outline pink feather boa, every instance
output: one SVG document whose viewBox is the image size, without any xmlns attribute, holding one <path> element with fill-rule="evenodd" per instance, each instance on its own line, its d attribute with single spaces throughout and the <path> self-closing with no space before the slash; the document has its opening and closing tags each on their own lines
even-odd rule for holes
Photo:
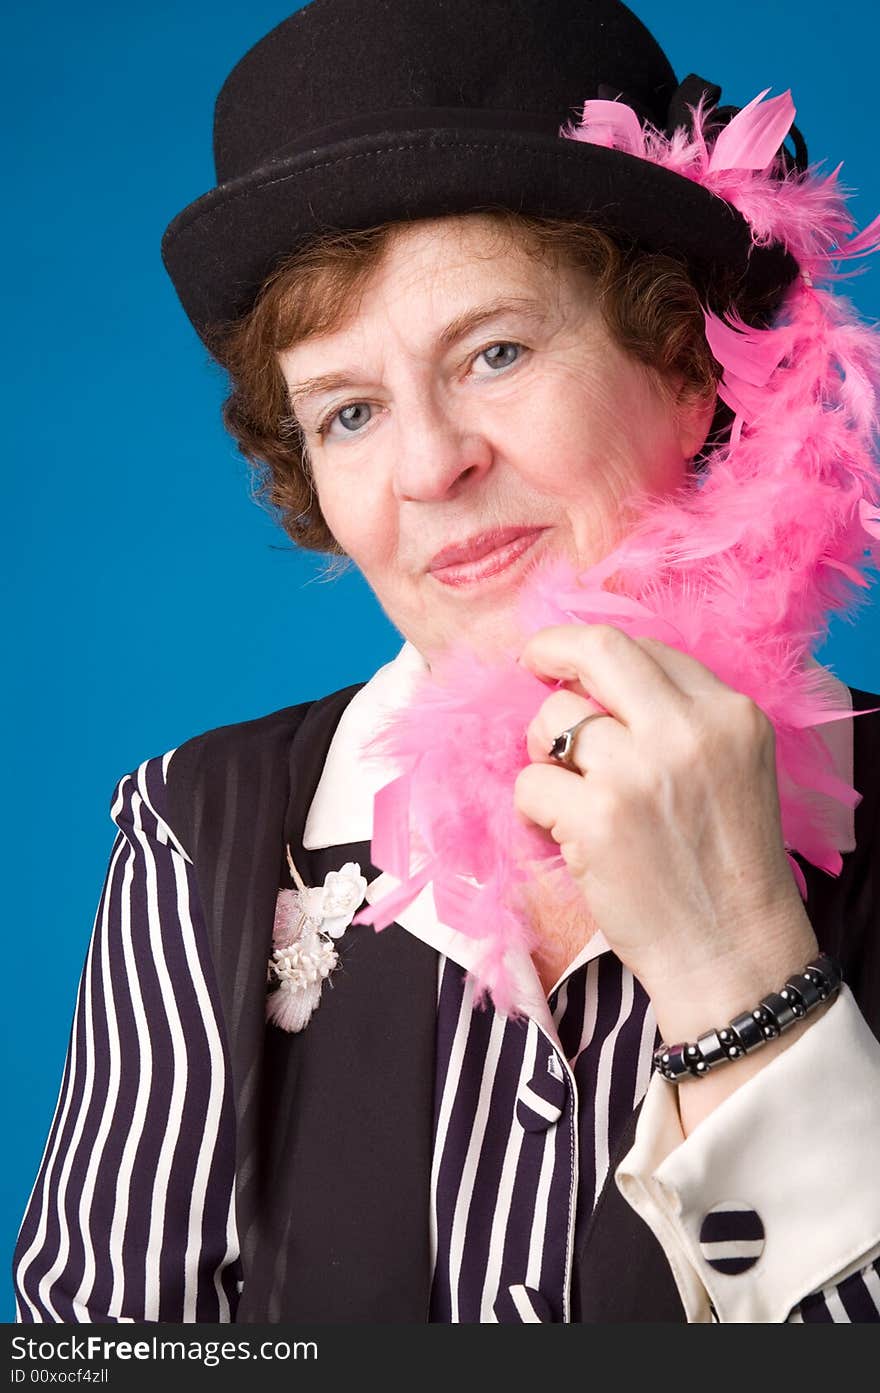
<svg viewBox="0 0 880 1393">
<path fill-rule="evenodd" d="M 561 136 L 614 147 L 695 180 L 739 209 L 749 223 L 754 245 L 782 241 L 801 267 L 770 329 L 751 330 L 735 314 L 726 322 L 704 308 L 707 341 L 724 370 L 718 392 L 736 413 L 729 442 L 714 449 L 710 467 L 669 497 L 632 499 L 632 526 L 613 552 L 577 576 L 560 563 L 532 573 L 520 596 L 523 635 L 552 623 L 611 622 L 633 636 L 652 636 L 695 656 L 725 683 L 751 696 L 774 723 L 784 845 L 833 876 L 840 873 L 842 859 L 812 792 L 855 808 L 862 795 L 836 775 L 818 726 L 853 714 L 830 703 L 822 669 L 809 665 L 810 650 L 825 636 L 832 611 L 854 611 L 868 584 L 863 570 L 880 559 L 880 485 L 875 450 L 880 384 L 880 331 L 861 322 L 849 302 L 819 284 L 845 278 L 834 264 L 880 250 L 880 216 L 857 236 L 836 171 L 821 179 L 815 168 L 785 175 L 776 161 L 795 114 L 789 91 L 765 102 L 765 90 L 708 143 L 704 100 L 693 109 L 694 132 L 679 128 L 670 136 L 642 124 L 623 102 L 587 101 L 580 124 L 563 128 Z M 376 796 L 372 859 L 402 884 L 355 919 L 385 927 L 431 881 L 438 917 L 482 945 L 474 976 L 479 1001 L 489 993 L 498 1011 L 512 1010 L 510 952 L 534 947 L 521 892 L 539 872 L 558 872 L 565 864 L 544 833 L 526 826 L 513 808 L 513 781 L 528 761 L 524 731 L 549 692 L 546 685 L 510 659 L 488 663 L 463 647 L 448 652 L 422 681 L 409 705 L 372 742 L 376 753 L 394 758 L 404 772 Z M 788 854 L 803 898 L 805 877 Z"/>
</svg>

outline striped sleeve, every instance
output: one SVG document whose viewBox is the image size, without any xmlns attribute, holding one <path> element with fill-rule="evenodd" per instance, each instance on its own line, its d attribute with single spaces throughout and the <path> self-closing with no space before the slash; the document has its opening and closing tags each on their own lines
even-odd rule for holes
<svg viewBox="0 0 880 1393">
<path fill-rule="evenodd" d="M 873 1262 L 855 1272 L 844 1280 L 804 1298 L 787 1319 L 791 1323 L 880 1323 L 880 1255 Z"/>
<path fill-rule="evenodd" d="M 174 751 L 147 760 L 116 784 L 110 814 L 117 828 L 79 988 L 59 1096 L 37 1176 L 20 1229 L 13 1261 L 18 1322 L 228 1322 L 235 1319 L 240 1271 L 234 1204 L 235 1126 L 218 995 L 193 864 L 164 817 L 167 773 Z"/>
</svg>

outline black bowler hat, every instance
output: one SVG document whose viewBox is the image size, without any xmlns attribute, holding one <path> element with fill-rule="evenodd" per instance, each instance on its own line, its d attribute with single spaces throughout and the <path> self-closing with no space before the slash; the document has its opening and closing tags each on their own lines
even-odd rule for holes
<svg viewBox="0 0 880 1393">
<path fill-rule="evenodd" d="M 620 0 L 310 0 L 251 48 L 226 78 L 215 106 L 214 145 L 217 185 L 178 213 L 164 233 L 161 254 L 187 314 L 204 342 L 214 346 L 214 333 L 252 307 L 262 282 L 280 258 L 320 232 L 499 206 L 534 215 L 577 217 L 628 234 L 647 249 L 683 256 L 697 285 L 704 290 L 721 278 L 740 295 L 771 297 L 792 282 L 798 267 L 780 243 L 754 249 L 746 221 L 737 210 L 690 179 L 629 153 L 559 135 L 562 124 L 578 119 L 585 99 L 619 97 L 662 131 L 692 124 L 688 108 L 706 91 L 718 126 L 730 120 L 738 108 L 717 106 L 721 89 L 692 73 L 679 84 L 655 38 Z M 806 150 L 798 132 L 795 157 L 782 148 L 784 168 L 806 167 Z"/>
</svg>

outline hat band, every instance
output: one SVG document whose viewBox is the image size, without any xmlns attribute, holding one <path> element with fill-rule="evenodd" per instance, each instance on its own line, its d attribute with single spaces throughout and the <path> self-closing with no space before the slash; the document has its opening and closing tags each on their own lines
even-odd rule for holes
<svg viewBox="0 0 880 1393">
<path fill-rule="evenodd" d="M 510 111 L 498 109 L 451 107 L 392 108 L 394 109 L 366 113 L 308 131 L 262 155 L 254 155 L 244 168 L 217 170 L 218 180 L 224 182 L 263 164 L 283 160 L 305 152 L 319 153 L 322 149 L 365 135 L 378 135 L 401 131 L 450 130 L 516 130 L 537 135 L 560 135 L 560 129 L 566 118 L 566 113 Z"/>
</svg>

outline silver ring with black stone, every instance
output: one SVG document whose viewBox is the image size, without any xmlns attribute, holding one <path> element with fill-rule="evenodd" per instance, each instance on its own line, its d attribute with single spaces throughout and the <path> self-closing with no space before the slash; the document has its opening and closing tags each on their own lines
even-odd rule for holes
<svg viewBox="0 0 880 1393">
<path fill-rule="evenodd" d="M 578 731 L 589 721 L 605 716 L 607 712 L 595 712 L 589 714 L 556 736 L 552 743 L 548 752 L 549 757 L 562 766 L 576 772 L 581 772 L 573 757 L 573 748 Z"/>
</svg>

